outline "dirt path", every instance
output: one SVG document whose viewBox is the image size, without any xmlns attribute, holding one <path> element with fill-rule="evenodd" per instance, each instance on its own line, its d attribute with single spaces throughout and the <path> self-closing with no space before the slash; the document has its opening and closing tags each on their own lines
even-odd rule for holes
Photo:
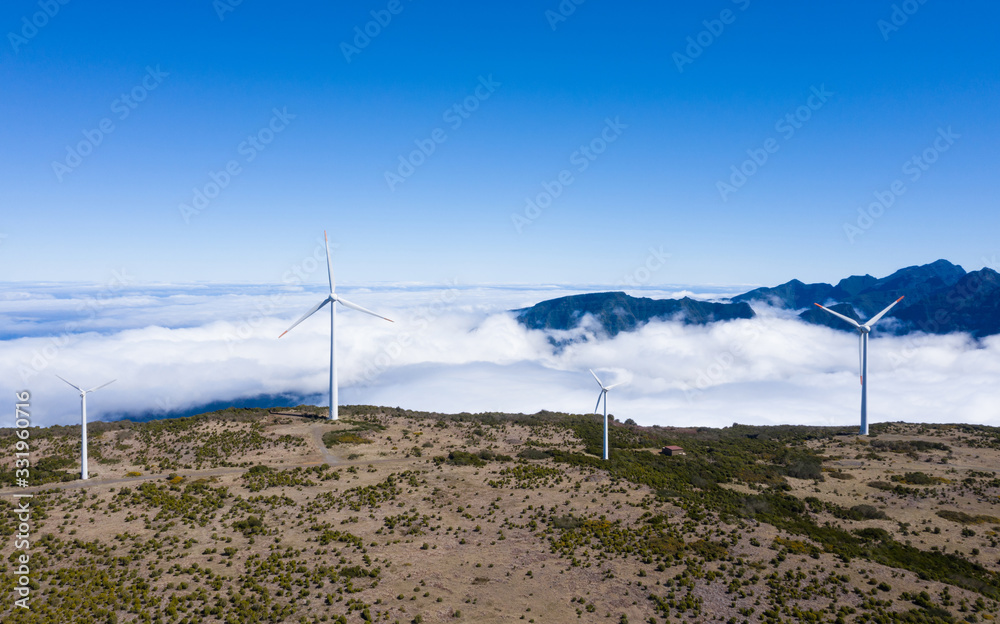
<svg viewBox="0 0 1000 624">
<path fill-rule="evenodd" d="M 329 449 L 322 440 L 323 435 L 327 429 L 325 427 L 323 423 L 315 423 L 310 426 L 310 431 L 312 439 L 318 451 L 324 462 L 332 466 L 342 463 L 329 451 Z"/>
<path fill-rule="evenodd" d="M 90 487 L 105 487 L 160 480 L 175 474 L 182 476 L 189 480 L 203 478 L 242 474 L 246 471 L 247 467 L 222 467 L 200 470 L 176 470 L 168 472 L 130 477 L 118 477 L 110 478 L 94 477 L 85 481 L 81 480 L 53 483 L 25 488 L 16 488 L 10 487 L 0 488 L 0 498 L 18 494 L 34 494 L 47 490 L 72 490 Z M 285 460 L 258 462 L 276 469 L 293 468 L 299 466 L 315 466 L 325 463 L 331 466 L 357 466 L 373 464 L 414 463 L 414 459 L 405 457 L 370 459 L 348 461 L 333 454 L 323 442 L 323 435 L 330 429 L 326 420 L 292 427 L 285 433 L 292 433 L 303 436 L 307 441 L 311 441 L 313 447 L 307 455 L 299 457 L 290 463 Z"/>
</svg>

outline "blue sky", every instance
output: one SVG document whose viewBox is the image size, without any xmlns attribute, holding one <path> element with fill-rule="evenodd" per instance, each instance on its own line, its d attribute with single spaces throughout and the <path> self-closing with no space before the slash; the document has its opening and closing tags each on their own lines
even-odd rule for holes
<svg viewBox="0 0 1000 624">
<path fill-rule="evenodd" d="M 559 1 L 488 3 L 398 1 L 269 3 L 245 1 L 220 15 L 224 0 L 159 5 L 11 0 L 0 9 L 0 116 L 0 281 L 106 281 L 123 269 L 139 282 L 277 282 L 314 249 L 323 229 L 330 230 L 337 272 L 348 285 L 382 282 L 545 284 L 615 284 L 646 262 L 652 247 L 671 257 L 648 284 L 774 284 L 793 278 L 823 282 L 866 271 L 876 275 L 943 257 L 973 270 L 996 261 L 1000 223 L 995 182 L 1000 153 L 1000 47 L 995 43 L 996 3 L 855 1 L 836 3 L 725 1 L 690 3 L 584 2 L 558 22 Z M 181 211 L 229 165 L 237 172 L 197 215 Z M 518 228 L 512 218 L 561 178 L 569 184 Z M 435 146 L 400 184 L 386 183 L 419 144 Z M 858 214 L 898 180 L 905 190 L 867 221 Z M 734 167 L 754 172 L 727 193 Z M 376 34 L 352 52 L 357 27 Z M 582 166 L 580 147 L 606 147 Z M 809 117 L 792 128 L 780 120 L 796 114 Z M 77 161 L 66 152 L 81 145 L 88 153 Z M 247 142 L 251 135 L 270 142 L 258 149 Z M 913 156 L 933 158 L 931 163 L 905 165 Z"/>
</svg>

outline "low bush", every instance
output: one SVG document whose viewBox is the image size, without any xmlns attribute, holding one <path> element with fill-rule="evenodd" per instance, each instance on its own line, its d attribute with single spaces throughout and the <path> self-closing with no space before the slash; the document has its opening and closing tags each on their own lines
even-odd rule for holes
<svg viewBox="0 0 1000 624">
<path fill-rule="evenodd" d="M 478 467 L 484 466 L 486 462 L 478 456 L 464 451 L 451 451 L 448 456 L 448 462 L 453 465 L 458 466 L 472 465 Z"/>
<path fill-rule="evenodd" d="M 518 457 L 531 460 L 538 460 L 547 459 L 552 456 L 549 452 L 533 447 L 528 447 L 518 453 Z"/>
<path fill-rule="evenodd" d="M 979 515 L 972 515 L 961 511 L 945 510 L 939 510 L 935 514 L 942 518 L 962 524 L 982 524 L 986 523 L 995 524 L 1000 524 L 1000 518 L 993 516 L 983 514 Z"/>
</svg>

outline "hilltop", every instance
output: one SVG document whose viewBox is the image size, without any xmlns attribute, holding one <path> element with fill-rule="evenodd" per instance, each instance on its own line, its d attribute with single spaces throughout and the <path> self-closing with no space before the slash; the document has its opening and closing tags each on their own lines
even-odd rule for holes
<svg viewBox="0 0 1000 624">
<path fill-rule="evenodd" d="M 597 417 L 562 414 L 436 414 L 370 406 L 344 406 L 340 422 L 322 421 L 319 408 L 302 406 L 280 410 L 232 409 L 171 421 L 91 423 L 91 481 L 75 479 L 79 427 L 32 428 L 32 488 L 16 491 L 34 493 L 31 540 L 32 611 L 14 608 L 14 567 L 4 570 L 3 622 L 594 622 L 865 622 L 974 622 L 992 619 L 1000 612 L 998 460 L 1000 429 L 982 426 L 875 424 L 870 438 L 856 437 L 849 428 L 783 427 L 667 428 L 613 422 L 611 462 L 599 460 L 601 429 Z M 8 486 L 0 503 L 0 525 L 12 535 L 16 522 Z M 0 444 L 11 457 L 16 439 L 10 429 L 0 432 Z M 687 454 L 668 457 L 657 452 L 666 444 L 682 446 Z M 0 555 L 10 558 L 14 540 L 6 540 Z"/>
</svg>

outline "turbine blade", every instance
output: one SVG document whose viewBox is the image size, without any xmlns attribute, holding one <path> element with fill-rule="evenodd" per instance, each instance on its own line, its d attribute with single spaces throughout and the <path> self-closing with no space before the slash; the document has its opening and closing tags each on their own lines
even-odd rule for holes
<svg viewBox="0 0 1000 624">
<path fill-rule="evenodd" d="M 99 386 L 86 391 L 87 393 L 94 392 L 107 386 L 117 380 L 115 379 L 112 380 L 103 384 Z"/>
<path fill-rule="evenodd" d="M 887 312 L 904 298 L 904 296 L 902 296 L 888 306 L 883 310 L 869 320 L 866 324 L 867 326 L 871 327 L 881 319 Z"/>
<path fill-rule="evenodd" d="M 317 311 L 321 308 L 327 303 L 331 302 L 331 298 L 329 296 L 318 304 L 313 307 L 286 330 L 278 338 L 282 337 L 290 331 L 295 327 Z"/>
<path fill-rule="evenodd" d="M 852 325 L 857 328 L 860 328 L 861 326 L 858 322 L 846 316 L 825 307 L 817 303 L 813 304 L 819 307 L 829 313 L 844 320 Z"/>
<path fill-rule="evenodd" d="M 85 392 L 84 391 L 81 387 L 75 385 L 58 375 L 54 375 L 56 376 L 67 384 L 81 392 Z"/>
<path fill-rule="evenodd" d="M 602 397 L 604 397 L 605 393 L 605 392 L 602 387 L 602 391 L 599 394 L 595 408 L 594 413 L 597 414 L 599 409 Z"/>
<path fill-rule="evenodd" d="M 395 322 L 390 319 L 386 317 L 380 315 L 363 307 L 356 304 L 350 302 L 339 297 L 335 300 L 339 302 L 349 308 L 383 319 L 390 322 Z"/>
<path fill-rule="evenodd" d="M 605 387 L 601 380 L 600 380 L 596 374 L 592 369 L 588 369 L 594 377 L 597 382 L 602 389 L 602 392 L 605 388 Z"/>
<path fill-rule="evenodd" d="M 333 293 L 335 289 L 335 285 L 330 254 L 327 234 L 324 230 L 324 235 L 326 254 L 328 266 L 328 277 L 330 288 L 330 292 Z"/>
<path fill-rule="evenodd" d="M 609 391 L 610 390 L 614 388 L 622 385 L 627 382 L 622 381 L 624 382 L 619 382 L 608 386 L 604 389 Z"/>
</svg>

